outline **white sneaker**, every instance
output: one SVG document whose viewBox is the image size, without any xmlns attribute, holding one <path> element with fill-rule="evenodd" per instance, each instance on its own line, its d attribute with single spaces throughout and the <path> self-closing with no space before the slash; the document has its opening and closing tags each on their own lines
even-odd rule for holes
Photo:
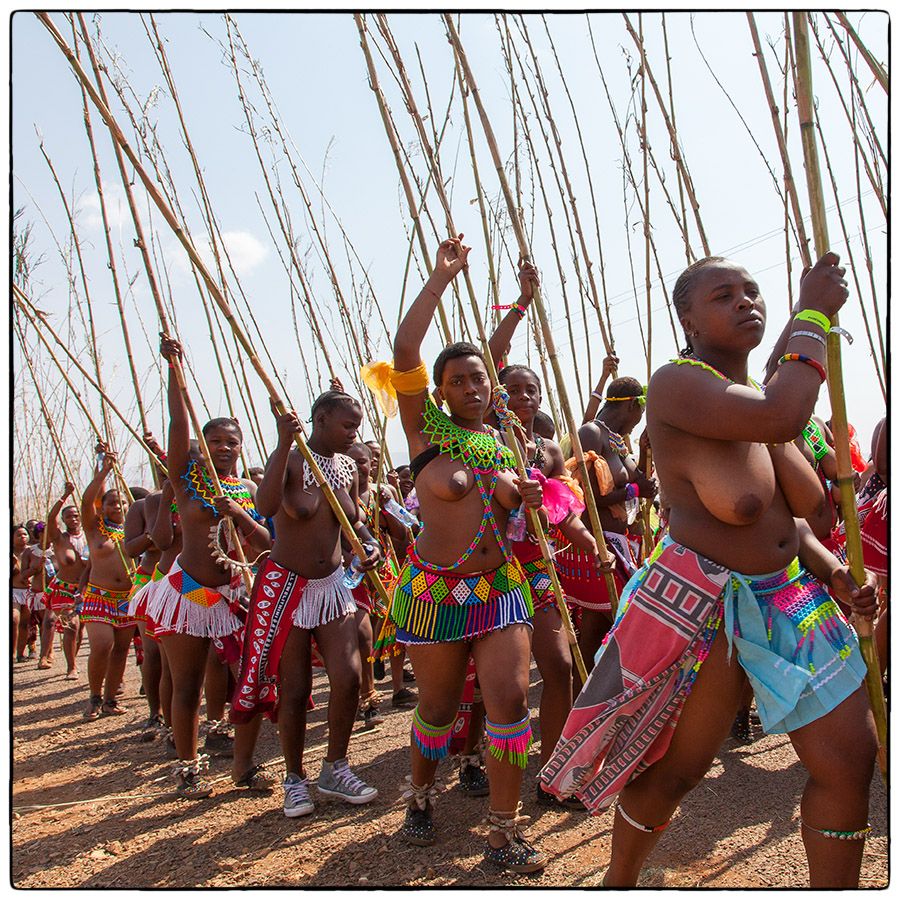
<svg viewBox="0 0 900 900">
<path fill-rule="evenodd" d="M 313 813 L 315 808 L 310 798 L 308 778 L 300 778 L 297 774 L 288 773 L 283 781 L 284 797 L 284 813 L 286 817 L 299 817 Z"/>
<path fill-rule="evenodd" d="M 346 759 L 341 759 L 331 763 L 323 761 L 322 770 L 317 783 L 318 793 L 338 798 L 355 805 L 364 804 L 375 800 L 378 795 L 377 789 L 365 783 L 352 772 Z"/>
</svg>

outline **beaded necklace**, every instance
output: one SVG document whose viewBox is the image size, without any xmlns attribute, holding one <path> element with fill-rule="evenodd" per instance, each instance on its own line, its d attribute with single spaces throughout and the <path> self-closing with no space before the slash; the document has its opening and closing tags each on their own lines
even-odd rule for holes
<svg viewBox="0 0 900 900">
<path fill-rule="evenodd" d="M 350 457 L 342 454 L 334 454 L 330 457 L 322 456 L 309 449 L 310 454 L 317 464 L 329 485 L 335 492 L 350 486 L 357 469 L 356 464 Z M 308 462 L 304 459 L 303 468 L 303 490 L 307 491 L 318 483 Z"/>
<path fill-rule="evenodd" d="M 492 507 L 492 500 L 500 471 L 514 469 L 515 459 L 509 448 L 499 443 L 491 432 L 477 432 L 458 426 L 428 398 L 425 403 L 422 434 L 444 454 L 448 454 L 453 459 L 459 459 L 463 464 L 472 469 L 483 507 L 482 519 L 475 536 L 467 548 L 455 563 L 445 567 L 429 564 L 435 571 L 450 572 L 465 563 L 475 550 L 483 537 L 489 523 L 499 547 L 508 561 L 512 558 L 497 524 Z M 485 487 L 484 476 L 490 476 L 489 486 Z"/>
<path fill-rule="evenodd" d="M 535 468 L 543 472 L 545 461 L 545 442 L 542 436 L 534 434 L 535 450 L 533 455 L 527 466 Z"/>
<path fill-rule="evenodd" d="M 606 425 L 609 435 L 608 439 L 609 445 L 613 451 L 617 453 L 623 459 L 628 457 L 629 453 L 624 438 L 619 434 L 615 432 Z"/>
<path fill-rule="evenodd" d="M 734 380 L 704 361 L 696 358 L 681 357 L 670 361 L 677 365 L 689 365 L 704 369 L 714 375 L 718 378 L 734 384 Z M 763 386 L 759 385 L 755 380 L 748 376 L 747 382 L 747 386 L 751 386 L 761 392 L 765 392 Z"/>
<path fill-rule="evenodd" d="M 121 542 L 124 538 L 124 524 L 115 523 L 105 518 L 97 519 L 97 526 L 100 533 L 104 538 L 115 543 Z"/>
<path fill-rule="evenodd" d="M 220 514 L 212 501 L 218 496 L 214 484 L 204 468 L 195 460 L 191 460 L 186 473 L 181 476 L 188 493 L 204 507 L 212 511 L 216 519 Z M 235 502 L 256 521 L 263 521 L 256 510 L 252 496 L 247 486 L 239 478 L 232 476 L 219 476 L 222 491 L 222 495 Z"/>
<path fill-rule="evenodd" d="M 423 414 L 424 426 L 421 433 L 443 453 L 449 454 L 453 459 L 460 459 L 466 467 L 488 471 L 494 468 L 499 457 L 500 469 L 513 469 L 515 465 L 513 454 L 506 446 L 499 445 L 494 434 L 488 431 L 473 431 L 457 425 L 433 403 L 432 399 L 427 398 Z"/>
</svg>

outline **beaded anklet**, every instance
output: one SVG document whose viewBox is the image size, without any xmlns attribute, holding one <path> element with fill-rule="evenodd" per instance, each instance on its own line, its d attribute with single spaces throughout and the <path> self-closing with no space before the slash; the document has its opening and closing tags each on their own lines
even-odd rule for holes
<svg viewBox="0 0 900 900">
<path fill-rule="evenodd" d="M 617 802 L 616 809 L 621 815 L 626 822 L 638 830 L 645 833 L 657 833 L 666 829 L 672 820 L 670 818 L 661 824 L 654 826 L 647 826 L 640 823 L 629 816 L 622 807 L 621 803 Z"/>
<path fill-rule="evenodd" d="M 863 828 L 855 831 L 846 831 L 827 829 L 818 829 L 808 825 L 805 821 L 801 820 L 801 825 L 807 829 L 829 838 L 841 840 L 865 840 L 872 830 L 872 826 L 869 824 Z"/>
</svg>

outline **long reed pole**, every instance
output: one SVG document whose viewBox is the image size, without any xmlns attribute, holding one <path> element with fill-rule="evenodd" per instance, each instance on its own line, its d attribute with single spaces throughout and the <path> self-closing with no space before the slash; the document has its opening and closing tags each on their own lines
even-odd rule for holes
<svg viewBox="0 0 900 900">
<path fill-rule="evenodd" d="M 529 510 L 530 519 L 552 582 L 557 604 L 576 667 L 584 681 L 587 677 L 585 666 L 578 647 L 562 588 L 553 563 L 553 557 L 536 511 Z M 402 60 L 397 52 L 395 59 L 406 106 L 412 118 L 429 161 L 436 166 L 434 151 L 417 108 Z M 496 389 L 499 384 L 498 373 L 489 347 L 489 343 L 468 269 L 464 268 L 463 274 L 478 335 L 483 347 L 484 356 L 492 386 Z M 527 479 L 523 452 L 516 436 L 504 429 L 504 439 L 515 457 L 518 478 Z M 449 234 L 457 233 L 442 178 L 438 177 L 435 181 L 435 189 L 444 211 Z M 382 22 L 382 29 L 387 32 L 387 22 Z M 388 44 L 394 50 L 393 40 Z"/>
<path fill-rule="evenodd" d="M 842 12 L 836 10 L 835 15 L 843 26 L 865 60 L 875 78 L 887 94 L 889 94 L 889 78 L 887 73 L 882 66 L 874 57 L 859 37 L 857 33 L 850 23 L 846 15 Z"/>
<path fill-rule="evenodd" d="M 50 344 L 42 332 L 47 331 L 89 385 L 97 391 L 103 401 L 122 423 L 138 443 L 153 459 L 155 464 L 167 475 L 165 468 L 138 432 L 131 424 L 128 418 L 111 399 L 102 387 L 87 371 L 73 351 L 69 349 L 68 342 L 64 341 L 47 321 L 46 314 L 41 312 L 18 286 L 14 284 L 12 286 L 14 297 L 23 313 L 34 328 L 37 335 L 62 373 L 66 371 L 55 355 Z M 73 395 L 78 401 L 80 394 L 73 389 Z M 104 439 L 100 432 L 95 429 L 98 439 Z M 71 381 L 64 375 L 67 385 L 71 385 Z M 37 327 L 37 322 L 41 323 L 41 328 Z"/>
<path fill-rule="evenodd" d="M 535 286 L 533 304 L 539 317 L 549 359 L 556 378 L 560 405 L 569 431 L 574 455 L 579 469 L 592 528 L 601 558 L 606 560 L 608 553 L 578 431 L 578 425 L 573 415 L 557 354 L 554 339 L 542 300 L 539 286 Z M 516 209 L 492 127 L 483 104 L 468 60 L 451 16 L 444 13 L 444 19 L 450 39 L 457 53 L 480 118 L 485 137 L 496 169 L 522 259 L 529 261 L 532 257 L 521 219 Z M 605 573 L 610 596 L 616 596 L 615 584 L 611 573 Z"/>
<path fill-rule="evenodd" d="M 833 328 L 838 325 L 838 314 L 832 316 L 832 329 L 827 337 L 827 361 L 828 385 L 832 410 L 832 430 L 837 461 L 837 480 L 840 490 L 840 504 L 845 526 L 847 554 L 851 575 L 858 585 L 864 585 L 866 575 L 863 561 L 860 528 L 855 497 L 842 369 L 840 338 Z M 797 74 L 797 101 L 816 251 L 820 257 L 828 251 L 829 245 L 824 199 L 813 121 L 813 86 L 808 29 L 806 13 L 794 11 L 792 15 Z M 871 620 L 854 617 L 861 650 L 867 666 L 866 685 L 875 720 L 879 743 L 878 759 L 883 777 L 887 780 L 887 722 L 879 663 L 873 641 Z"/>
<path fill-rule="evenodd" d="M 90 81 L 86 73 L 47 13 L 35 13 L 68 61 L 75 75 L 85 86 L 92 101 L 144 185 L 149 196 L 181 244 L 208 287 L 211 295 L 231 327 L 238 341 L 264 385 L 278 416 L 286 413 L 286 407 L 268 373 L 262 365 L 248 337 L 238 323 L 224 295 L 168 204 L 132 149 L 112 114 Z M 331 507 L 353 552 L 361 558 L 367 555 L 332 489 L 308 448 L 301 434 L 295 433 L 295 443 L 318 482 L 324 496 Z M 375 572 L 371 571 L 366 573 L 384 603 L 388 602 L 386 590 Z M 214 468 L 210 475 L 215 478 Z"/>
<path fill-rule="evenodd" d="M 705 256 L 711 255 L 709 245 L 699 212 L 699 205 L 691 176 L 679 144 L 676 130 L 668 112 L 660 90 L 648 61 L 643 43 L 631 23 L 627 14 L 622 13 L 628 31 L 632 38 L 639 52 L 642 66 L 646 71 L 646 75 L 649 80 L 671 139 L 672 147 L 672 154 L 684 180 L 684 184 L 694 215 Z"/>
<path fill-rule="evenodd" d="M 41 411 L 66 480 L 74 484 L 75 480 L 62 447 L 61 441 L 49 411 L 36 373 L 35 366 L 31 359 L 19 319 L 18 314 L 14 312 L 14 326 L 18 340 L 38 398 Z"/>
</svg>

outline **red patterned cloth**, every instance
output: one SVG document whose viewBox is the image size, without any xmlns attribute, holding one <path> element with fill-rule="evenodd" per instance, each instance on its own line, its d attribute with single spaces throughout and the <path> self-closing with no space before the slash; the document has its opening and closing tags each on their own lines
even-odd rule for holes
<svg viewBox="0 0 900 900">
<path fill-rule="evenodd" d="M 598 573 L 592 556 L 570 545 L 556 554 L 555 560 L 561 584 L 568 598 L 583 609 L 615 614 L 621 592 L 636 568 L 632 547 L 627 535 L 604 531 L 607 548 L 615 558 L 615 567 L 612 573 L 617 595 L 610 597 L 606 578 Z"/>
<path fill-rule="evenodd" d="M 661 758 L 668 749 L 689 688 L 691 674 L 704 642 L 703 630 L 713 612 L 731 572 L 681 545 L 673 544 L 663 549 L 630 599 L 629 604 L 605 639 L 603 651 L 569 714 L 553 756 L 539 775 L 545 789 L 560 798 L 576 794 L 594 814 L 608 807 L 629 780 Z"/>
<path fill-rule="evenodd" d="M 260 712 L 277 722 L 278 675 L 281 656 L 292 626 L 305 627 L 299 616 L 304 593 L 309 585 L 324 584 L 332 579 L 306 579 L 267 558 L 260 567 L 252 591 L 238 681 L 233 697 L 230 718 L 233 723 L 249 722 Z M 314 611 L 317 617 L 320 612 L 318 602 Z"/>
<path fill-rule="evenodd" d="M 864 566 L 875 574 L 883 577 L 887 577 L 888 565 L 887 526 L 887 489 L 885 488 L 877 496 L 862 525 L 861 531 Z"/>
</svg>

